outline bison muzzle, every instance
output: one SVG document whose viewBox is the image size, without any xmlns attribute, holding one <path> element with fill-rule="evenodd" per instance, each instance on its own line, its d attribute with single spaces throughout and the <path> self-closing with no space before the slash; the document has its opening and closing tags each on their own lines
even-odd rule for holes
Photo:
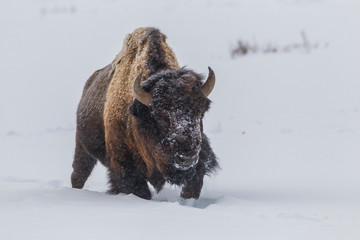
<svg viewBox="0 0 360 240">
<path fill-rule="evenodd" d="M 151 193 L 148 186 L 148 181 L 159 193 L 166 181 L 170 183 L 183 186 L 181 196 L 186 199 L 191 198 L 199 198 L 205 175 L 212 173 L 219 167 L 216 158 L 209 144 L 209 140 L 203 132 L 203 119 L 205 112 L 209 109 L 210 101 L 207 97 L 213 89 L 215 82 L 215 75 L 210 67 L 208 77 L 203 84 L 202 76 L 186 68 L 180 68 L 172 49 L 166 44 L 166 36 L 157 29 L 153 28 L 139 28 L 125 38 L 122 50 L 111 64 L 95 72 L 86 82 L 78 108 L 77 115 L 76 147 L 71 178 L 72 188 L 82 188 L 98 160 L 108 168 L 109 176 L 110 193 L 116 194 L 120 193 L 133 194 L 145 199 L 151 199 Z"/>
</svg>

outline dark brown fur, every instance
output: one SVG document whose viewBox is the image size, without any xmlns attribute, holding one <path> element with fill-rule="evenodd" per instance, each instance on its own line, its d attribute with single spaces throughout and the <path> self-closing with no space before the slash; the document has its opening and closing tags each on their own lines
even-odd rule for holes
<svg viewBox="0 0 360 240">
<path fill-rule="evenodd" d="M 115 194 L 120 193 L 131 193 L 146 199 L 150 199 L 151 195 L 147 182 L 151 183 L 157 191 L 161 190 L 165 181 L 179 185 L 183 185 L 182 198 L 198 198 L 202 187 L 204 175 L 213 172 L 218 166 L 216 158 L 202 129 L 202 118 L 209 107 L 210 101 L 201 93 L 202 77 L 192 71 L 179 67 L 176 58 L 171 49 L 165 42 L 166 36 L 156 29 L 152 28 L 141 28 L 136 30 L 125 39 L 123 48 L 112 64 L 95 72 L 86 83 L 84 89 L 77 113 L 76 147 L 71 180 L 73 188 L 82 188 L 95 165 L 98 160 L 109 169 L 110 192 Z M 144 72 L 142 88 L 153 96 L 152 104 L 148 107 L 133 98 L 132 88 L 136 77 L 140 72 Z M 199 152 L 199 161 L 195 166 L 187 170 L 180 170 L 174 167 L 174 155 L 179 154 L 191 154 Z"/>
</svg>

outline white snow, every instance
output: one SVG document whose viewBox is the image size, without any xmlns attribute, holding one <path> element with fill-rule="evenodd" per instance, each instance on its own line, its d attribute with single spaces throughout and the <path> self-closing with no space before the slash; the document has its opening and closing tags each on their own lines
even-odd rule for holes
<svg viewBox="0 0 360 240">
<path fill-rule="evenodd" d="M 176 0 L 172 1 L 150 0 L 62 0 L 1 1 L 0 14 L 0 110 L 0 239 L 213 239 L 336 240 L 340 239 L 355 240 L 360 239 L 360 67 L 360 2 L 356 0 Z M 150 201 L 143 200 L 131 195 L 106 195 L 106 171 L 99 163 L 82 191 L 72 189 L 70 183 L 71 166 L 74 149 L 75 113 L 84 83 L 94 71 L 110 63 L 120 50 L 125 35 L 141 25 L 159 27 L 168 37 L 167 41 L 173 48 L 180 63 L 206 75 L 208 65 L 215 71 L 217 81 L 215 88 L 209 97 L 213 102 L 211 110 L 205 117 L 204 127 L 223 170 L 214 177 L 206 178 L 200 199 L 186 201 L 180 200 L 180 188 L 168 186 Z M 307 52 L 298 51 L 266 55 L 259 53 L 231 59 L 231 49 L 238 40 L 255 40 L 260 44 L 272 43 L 281 47 L 298 41 L 301 31 L 305 31 L 310 42 L 329 43 L 326 47 Z"/>
</svg>

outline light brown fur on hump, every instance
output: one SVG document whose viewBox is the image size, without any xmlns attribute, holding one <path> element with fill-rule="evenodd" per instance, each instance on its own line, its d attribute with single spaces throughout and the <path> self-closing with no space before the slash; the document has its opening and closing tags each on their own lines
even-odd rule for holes
<svg viewBox="0 0 360 240">
<path fill-rule="evenodd" d="M 107 92 L 104 113 L 105 137 L 107 154 L 111 158 L 108 160 L 112 161 L 114 152 L 110 149 L 119 148 L 126 144 L 130 151 L 138 153 L 146 163 L 148 170 L 152 169 L 155 162 L 154 154 L 150 153 L 148 148 L 141 145 L 146 144 L 146 140 L 136 130 L 136 122 L 134 118 L 128 110 L 133 100 L 133 82 L 142 71 L 143 73 L 142 81 L 148 77 L 147 66 L 146 66 L 148 55 L 148 45 L 147 32 L 148 28 L 138 28 L 132 33 L 127 35 L 125 39 L 121 50 L 114 60 L 112 64 L 113 77 L 110 84 Z M 174 53 L 170 47 L 165 42 L 166 36 L 162 35 L 162 39 L 161 46 L 164 52 L 164 58 L 170 70 L 180 68 Z"/>
</svg>

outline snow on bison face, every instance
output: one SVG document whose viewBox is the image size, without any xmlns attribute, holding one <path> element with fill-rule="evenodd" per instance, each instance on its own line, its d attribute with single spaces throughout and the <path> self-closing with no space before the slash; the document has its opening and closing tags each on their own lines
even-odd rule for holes
<svg viewBox="0 0 360 240">
<path fill-rule="evenodd" d="M 209 77 L 203 85 L 201 81 L 202 77 L 190 70 L 182 68 L 178 70 L 169 70 L 161 72 L 152 76 L 147 79 L 140 85 L 141 73 L 137 78 L 134 85 L 134 94 L 136 99 L 144 105 L 142 109 L 135 114 L 138 118 L 144 131 L 150 138 L 154 140 L 155 146 L 161 153 L 165 165 L 170 165 L 179 170 L 188 170 L 198 163 L 202 140 L 202 120 L 206 111 L 208 110 L 211 101 L 206 98 L 214 87 L 215 77 L 213 72 L 209 67 Z"/>
</svg>

